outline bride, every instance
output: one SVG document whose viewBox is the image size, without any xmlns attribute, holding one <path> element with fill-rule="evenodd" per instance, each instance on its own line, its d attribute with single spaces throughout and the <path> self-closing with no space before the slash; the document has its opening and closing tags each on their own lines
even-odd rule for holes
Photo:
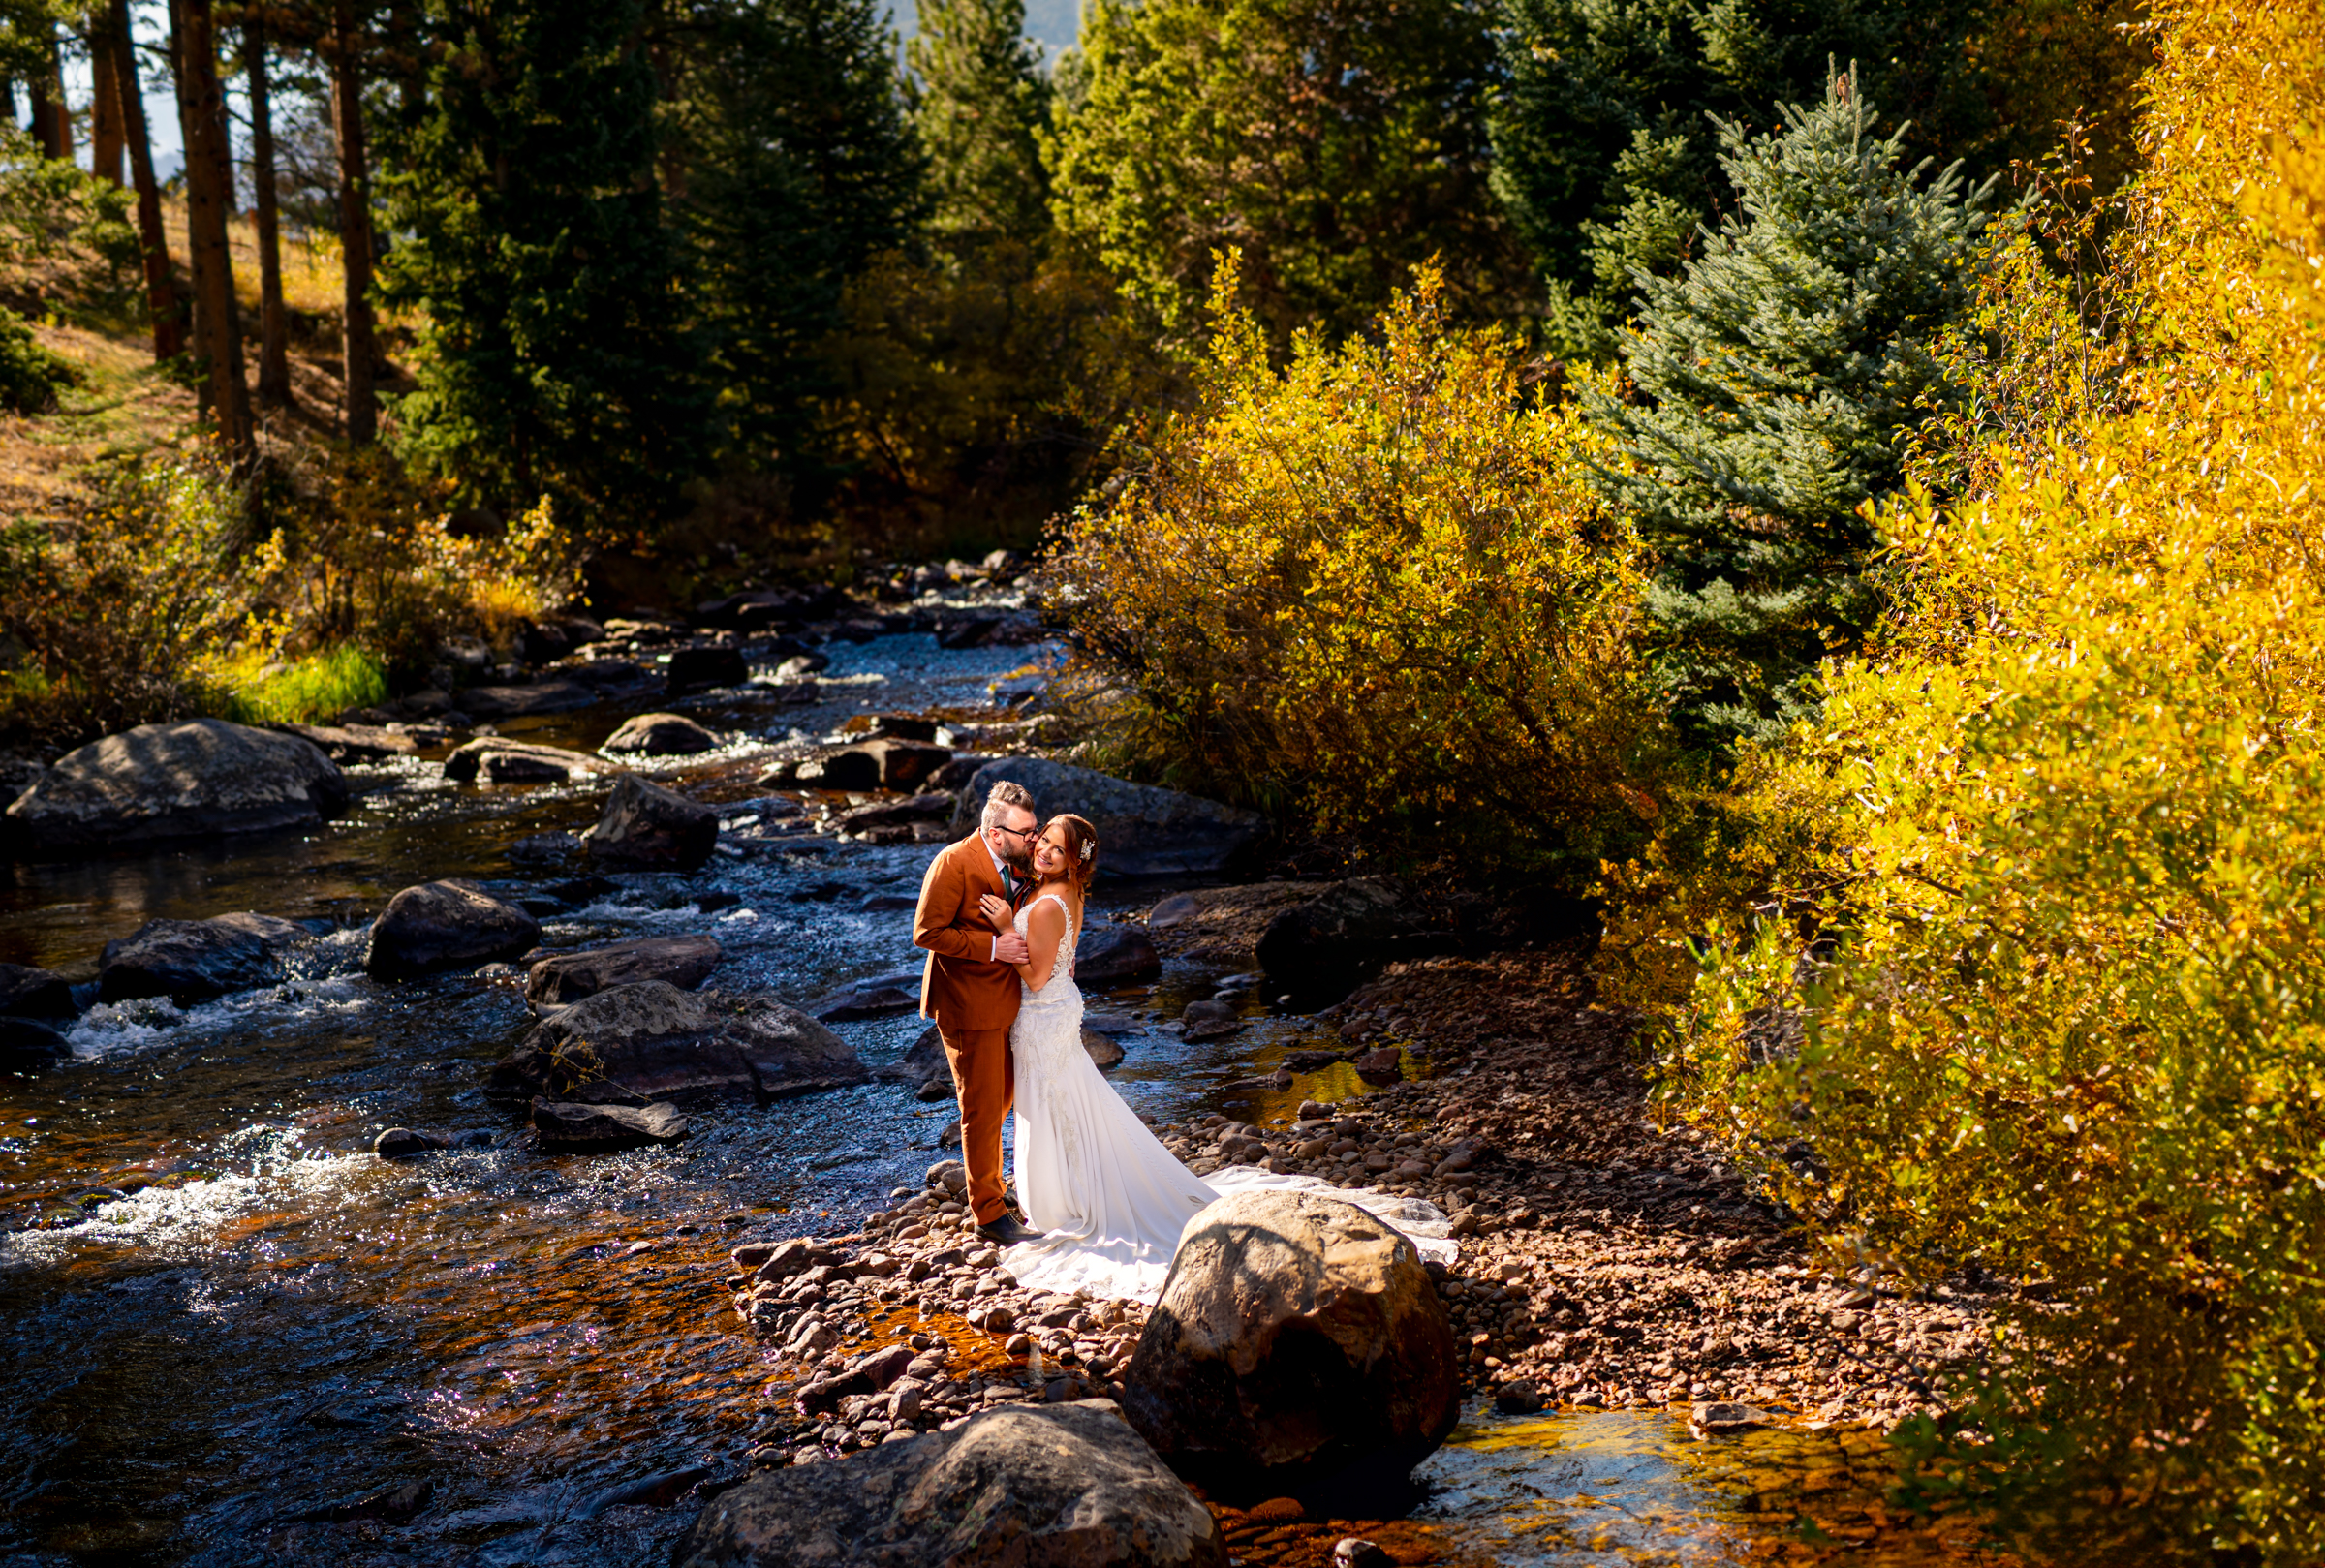
<svg viewBox="0 0 2325 1568">
<path fill-rule="evenodd" d="M 1330 1188 L 1321 1181 L 1236 1166 L 1200 1179 L 1174 1158 L 1100 1074 L 1081 1044 L 1083 1001 L 1071 972 L 1087 888 L 1098 863 L 1095 830 L 1081 817 L 1062 814 L 1045 825 L 1033 851 L 1037 887 L 1017 909 L 988 894 L 979 909 L 998 931 L 1014 930 L 1027 940 L 1028 960 L 1015 966 L 1025 994 L 1010 1035 L 1016 1092 L 1015 1167 L 1017 1192 L 1029 1222 L 1045 1236 L 1008 1248 L 1002 1261 L 1018 1281 L 1034 1288 L 1152 1301 L 1159 1297 L 1184 1225 L 1194 1213 L 1228 1191 L 1266 1186 Z M 1377 1192 L 1332 1190 L 1406 1232 L 1425 1255 L 1450 1262 L 1454 1249 L 1442 1213 L 1428 1204 Z"/>
</svg>

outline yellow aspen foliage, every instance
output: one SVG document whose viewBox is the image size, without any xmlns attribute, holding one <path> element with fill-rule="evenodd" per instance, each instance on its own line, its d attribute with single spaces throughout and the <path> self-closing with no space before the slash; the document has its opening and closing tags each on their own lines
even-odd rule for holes
<svg viewBox="0 0 2325 1568">
<path fill-rule="evenodd" d="M 1971 1261 L 2023 1285 L 2014 1359 L 1996 1362 L 1967 1428 L 1919 1435 L 1985 1479 L 2104 1481 L 2138 1506 L 2052 1515 L 2078 1531 L 2083 1560 L 2318 1562 L 2325 1554 L 2325 4 L 2159 7 L 2144 119 L 2147 162 L 2115 242 L 2117 311 L 2104 346 L 2077 346 L 2060 296 L 2032 266 L 1999 267 L 1988 299 L 2009 408 L 1972 468 L 1975 494 L 1942 509 L 1917 494 L 1880 518 L 1910 603 L 1883 645 L 1827 667 L 1821 722 L 1746 758 L 1737 787 L 1789 837 L 1758 917 L 1696 927 L 1702 971 L 1674 1017 L 1663 1085 L 1677 1115 L 1765 1154 L 1772 1178 L 1843 1267 L 1914 1285 Z M 2140 1557 L 2091 1555 L 2111 1526 L 2155 1530 Z"/>
<path fill-rule="evenodd" d="M 1524 358 L 1501 333 L 1450 327 L 1437 270 L 1422 267 L 1367 336 L 1332 348 L 1316 332 L 1300 336 L 1281 371 L 1271 364 L 1262 324 L 1235 305 L 1235 260 L 1221 265 L 1208 355 L 1197 371 L 1196 407 L 1155 433 L 1144 461 L 1109 500 L 1083 509 L 1064 558 L 1082 646 L 1137 696 L 1116 760 L 1197 788 L 1287 811 L 1324 830 L 1374 832 L 1393 853 L 1415 831 L 1426 855 L 1474 843 L 1515 861 L 1569 855 L 1588 868 L 1655 814 L 1647 759 L 1663 732 L 1635 643 L 1642 583 L 1634 537 L 1593 499 L 1578 453 L 1583 430 L 1566 409 L 1523 385 Z"/>
</svg>

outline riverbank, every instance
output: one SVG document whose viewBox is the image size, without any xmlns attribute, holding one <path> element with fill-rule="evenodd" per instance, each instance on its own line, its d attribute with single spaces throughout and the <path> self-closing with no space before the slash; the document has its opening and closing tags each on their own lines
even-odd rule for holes
<svg viewBox="0 0 2325 1568">
<path fill-rule="evenodd" d="M 1235 1161 L 1425 1198 L 1452 1214 L 1463 1251 L 1439 1287 L 1468 1359 L 1468 1390 L 1483 1419 L 1624 1409 L 1665 1416 L 1712 1442 L 1752 1429 L 1823 1435 L 1852 1461 L 1824 1468 L 1821 1503 L 1776 1498 L 1757 1523 L 1769 1550 L 1800 1546 L 1803 1520 L 1837 1552 L 1908 1544 L 1917 1551 L 1973 1552 L 1975 1526 L 1903 1521 L 1877 1502 L 1895 1468 L 1881 1434 L 1912 1415 L 1943 1412 L 1947 1378 L 1991 1343 L 1990 1295 L 1960 1281 L 1916 1300 L 1876 1292 L 1814 1266 L 1776 1211 L 1713 1148 L 1652 1122 L 1631 1016 L 1595 1003 L 1582 947 L 1399 962 L 1308 1023 L 1312 1037 L 1286 1052 L 1312 1069 L 1333 1048 L 1380 1072 L 1379 1052 L 1395 1053 L 1397 1080 L 1373 1092 L 1243 1121 L 1215 1112 L 1156 1129 L 1199 1173 Z M 924 1190 L 900 1189 L 855 1232 L 807 1246 L 740 1248 L 730 1322 L 773 1347 L 772 1379 L 759 1397 L 754 1466 L 819 1462 L 1023 1400 L 1111 1397 L 1148 1313 L 1142 1304 L 1024 1291 L 970 1228 L 957 1197 L 958 1165 L 939 1163 Z M 1413 1521 L 1313 1518 L 1288 1497 L 1243 1510 L 1213 1504 L 1239 1561 L 1308 1568 L 1351 1534 L 1382 1541 L 1396 1562 L 1450 1562 L 1445 1543 Z"/>
</svg>

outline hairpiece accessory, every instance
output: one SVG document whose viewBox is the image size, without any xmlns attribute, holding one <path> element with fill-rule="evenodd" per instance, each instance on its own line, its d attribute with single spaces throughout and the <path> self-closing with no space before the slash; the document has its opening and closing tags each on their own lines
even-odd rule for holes
<svg viewBox="0 0 2325 1568">
<path fill-rule="evenodd" d="M 1087 839 L 1081 845 L 1079 858 L 1086 863 L 1093 857 L 1096 845 L 1095 839 Z"/>
</svg>

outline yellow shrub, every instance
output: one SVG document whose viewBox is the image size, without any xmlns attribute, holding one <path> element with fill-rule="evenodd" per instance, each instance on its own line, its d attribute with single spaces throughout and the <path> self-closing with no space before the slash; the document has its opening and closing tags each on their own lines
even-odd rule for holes
<svg viewBox="0 0 2325 1568">
<path fill-rule="evenodd" d="M 1165 426 L 1119 495 L 1076 519 L 1067 561 L 1083 646 L 1136 690 L 1143 723 L 1124 742 L 1150 768 L 1194 787 L 1291 812 L 1326 830 L 1425 831 L 1431 850 L 1475 842 L 1507 855 L 1597 848 L 1656 809 L 1638 782 L 1658 727 L 1634 643 L 1640 581 L 1630 534 L 1597 508 L 1580 477 L 1577 427 L 1566 411 L 1522 390 L 1520 357 L 1498 333 L 1450 330 L 1430 270 L 1380 319 L 1378 339 L 1330 348 L 1313 333 L 1297 340 L 1287 368 L 1271 368 L 1259 324 L 1233 306 L 1234 267 L 1228 263 L 1215 300 L 1217 323 L 1194 413 Z"/>
<path fill-rule="evenodd" d="M 2323 6 L 2176 8 L 2163 17 L 2145 137 L 2152 161 L 2119 241 L 2124 334 L 2104 386 L 2075 384 L 2081 359 L 2061 352 L 2054 303 L 2000 298 L 2029 419 L 2002 431 L 1981 459 L 1982 498 L 1946 512 L 1916 500 L 1884 518 L 1915 594 L 1891 645 L 1831 668 L 1819 732 L 1748 760 L 1740 784 L 1781 820 L 1815 819 L 1813 847 L 1776 870 L 1774 904 L 1791 917 L 1712 932 L 1711 963 L 1675 1030 L 1666 1084 L 1678 1111 L 1773 1156 L 1771 1172 L 1842 1263 L 1918 1280 L 1968 1259 L 2051 1288 L 2018 1317 L 2029 1350 L 1989 1393 L 1986 1458 L 2069 1450 L 2130 1486 L 2189 1556 L 2219 1547 L 2288 1565 L 2325 1554 L 2325 753 L 2317 728 L 2325 682 L 2325 231 Z M 2023 270 L 1999 287 L 2038 288 Z"/>
</svg>

